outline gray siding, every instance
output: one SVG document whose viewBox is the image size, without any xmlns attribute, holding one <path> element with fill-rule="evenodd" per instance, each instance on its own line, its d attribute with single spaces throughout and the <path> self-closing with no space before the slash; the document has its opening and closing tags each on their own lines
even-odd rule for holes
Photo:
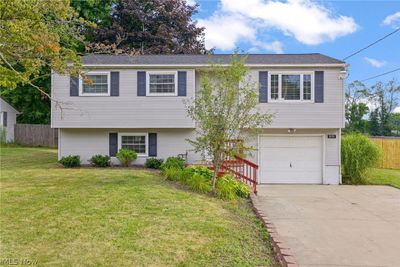
<svg viewBox="0 0 400 267">
<path fill-rule="evenodd" d="M 274 118 L 272 123 L 269 128 L 344 128 L 344 96 L 343 81 L 339 79 L 340 68 L 336 68 L 334 69 L 318 69 L 324 71 L 324 103 L 305 103 L 299 102 L 291 103 L 283 102 L 275 103 L 271 101 L 268 103 L 260 103 L 259 107 L 261 111 L 274 114 Z M 302 71 L 313 71 L 317 69 L 308 69 L 304 68 L 302 69 L 268 69 L 271 71 Z M 252 79 L 256 82 L 258 81 L 258 74 L 259 70 L 251 70 Z"/>
<path fill-rule="evenodd" d="M 170 156 L 175 156 L 188 152 L 188 162 L 191 163 L 197 160 L 200 160 L 200 155 L 197 155 L 190 151 L 192 148 L 185 139 L 191 138 L 193 134 L 193 130 L 189 129 L 60 129 L 59 142 L 59 157 L 70 155 L 80 155 L 83 164 L 88 164 L 88 159 L 96 154 L 109 155 L 109 133 L 112 132 L 135 133 L 157 133 L 157 158 L 161 158 L 165 159 Z M 147 157 L 139 156 L 137 160 L 133 164 L 143 165 Z M 112 159 L 113 163 L 118 164 L 118 160 L 114 157 Z"/>
<path fill-rule="evenodd" d="M 53 101 L 51 123 L 53 128 L 193 128 L 194 124 L 192 120 L 187 117 L 184 100 L 193 97 L 194 93 L 194 88 L 195 80 L 194 70 L 187 69 L 182 71 L 187 71 L 187 97 L 173 97 L 169 96 L 161 97 L 152 96 L 140 97 L 137 96 L 137 69 L 112 69 L 111 71 L 120 71 L 119 92 L 119 96 L 114 97 L 104 96 L 86 96 L 70 97 L 70 80 L 68 76 L 64 76 L 54 73 L 52 75 L 52 95 L 55 100 L 59 102 L 61 109 Z"/>
<path fill-rule="evenodd" d="M 16 118 L 18 113 L 14 108 L 2 99 L 0 97 L 0 127 L 3 127 L 6 131 L 6 141 L 9 142 L 13 142 L 14 140 L 14 130 L 16 122 Z M 7 112 L 7 125 L 5 128 L 3 125 L 3 112 Z"/>
</svg>

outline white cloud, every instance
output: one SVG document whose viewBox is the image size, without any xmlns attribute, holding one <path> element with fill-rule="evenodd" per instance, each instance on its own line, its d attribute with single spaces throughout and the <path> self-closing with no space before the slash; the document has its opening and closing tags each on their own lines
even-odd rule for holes
<svg viewBox="0 0 400 267">
<path fill-rule="evenodd" d="M 387 62 L 382 60 L 372 59 L 373 58 L 364 57 L 364 58 L 370 65 L 374 67 L 379 68 L 383 67 Z"/>
<path fill-rule="evenodd" d="M 222 10 L 227 13 L 241 14 L 245 17 L 260 21 L 263 25 L 260 27 L 278 29 L 287 35 L 295 37 L 299 42 L 310 45 L 316 45 L 328 41 L 334 40 L 338 37 L 350 34 L 356 31 L 358 26 L 352 17 L 338 15 L 334 15 L 330 10 L 319 4 L 310 0 L 288 0 L 287 2 L 255 0 L 221 0 L 222 4 Z"/>
<path fill-rule="evenodd" d="M 240 15 L 231 15 L 215 14 L 207 19 L 198 19 L 198 25 L 205 28 L 205 44 L 207 49 L 213 48 L 217 48 L 223 50 L 231 50 L 236 48 L 236 45 L 239 40 L 245 38 L 245 39 L 254 40 L 256 32 L 254 28 L 250 26 L 248 22 Z"/>
<path fill-rule="evenodd" d="M 195 5 L 197 2 L 194 0 L 186 0 L 186 3 L 191 6 Z"/>
<path fill-rule="evenodd" d="M 394 110 L 394 113 L 400 113 L 400 106 L 398 108 L 397 106 Z"/>
<path fill-rule="evenodd" d="M 274 0 L 220 0 L 221 2 L 217 11 L 208 18 L 198 19 L 198 25 L 205 27 L 205 40 L 207 48 L 215 48 L 223 50 L 231 50 L 237 47 L 239 41 L 251 43 L 252 47 L 251 50 L 264 50 L 276 53 L 283 53 L 283 45 L 280 41 L 274 40 L 261 41 L 256 35 L 265 30 L 278 30 L 289 36 L 292 36 L 300 42 L 309 45 L 316 45 L 327 41 L 331 41 L 341 36 L 347 35 L 356 31 L 358 26 L 352 17 L 337 15 L 325 7 L 318 3 L 310 0 L 288 0 L 285 2 Z"/>
<path fill-rule="evenodd" d="M 390 25 L 394 28 L 400 27 L 400 11 L 388 16 L 383 20 L 383 24 L 386 25 Z"/>
</svg>

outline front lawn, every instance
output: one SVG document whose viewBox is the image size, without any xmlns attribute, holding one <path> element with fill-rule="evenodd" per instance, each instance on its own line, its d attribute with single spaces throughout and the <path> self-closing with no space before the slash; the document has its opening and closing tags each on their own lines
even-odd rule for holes
<svg viewBox="0 0 400 267">
<path fill-rule="evenodd" d="M 396 187 L 400 189 L 400 170 L 392 169 L 382 169 L 374 168 L 369 170 L 368 170 L 367 174 L 366 172 L 365 180 L 367 184 L 382 185 L 390 185 Z"/>
<path fill-rule="evenodd" d="M 1 259 L 26 259 L 37 261 L 38 265 L 65 266 L 234 266 L 275 266 L 267 239 L 267 234 L 252 212 L 247 202 L 231 203 L 178 189 L 163 180 L 157 173 L 145 170 L 116 168 L 100 169 L 91 168 L 65 169 L 56 164 L 57 150 L 41 148 L 3 147 L 1 151 L 1 200 L 0 213 Z"/>
</svg>

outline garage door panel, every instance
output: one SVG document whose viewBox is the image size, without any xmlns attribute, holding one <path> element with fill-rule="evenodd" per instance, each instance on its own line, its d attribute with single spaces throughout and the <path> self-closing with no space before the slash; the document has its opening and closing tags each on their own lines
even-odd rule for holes
<svg viewBox="0 0 400 267">
<path fill-rule="evenodd" d="M 260 138 L 260 183 L 311 183 L 318 184 L 322 182 L 322 146 L 323 142 L 321 137 L 317 136 L 269 136 Z"/>
</svg>

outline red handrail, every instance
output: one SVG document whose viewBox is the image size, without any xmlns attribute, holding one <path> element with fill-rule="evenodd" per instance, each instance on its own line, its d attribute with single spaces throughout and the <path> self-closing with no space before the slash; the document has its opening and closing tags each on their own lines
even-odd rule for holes
<svg viewBox="0 0 400 267">
<path fill-rule="evenodd" d="M 258 165 L 254 163 L 239 156 L 235 155 L 233 160 L 229 159 L 222 162 L 222 168 L 230 172 L 238 179 L 244 183 L 251 187 L 254 193 L 257 193 L 257 171 L 259 167 Z"/>
</svg>

